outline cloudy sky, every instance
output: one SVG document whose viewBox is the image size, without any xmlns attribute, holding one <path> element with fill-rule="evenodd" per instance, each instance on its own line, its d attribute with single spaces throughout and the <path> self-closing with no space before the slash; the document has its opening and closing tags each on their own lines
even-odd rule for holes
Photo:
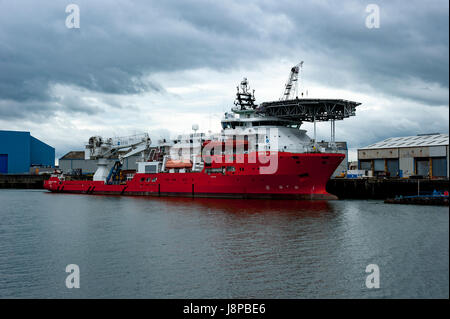
<svg viewBox="0 0 450 319">
<path fill-rule="evenodd" d="M 243 77 L 247 77 L 259 103 L 279 98 L 292 66 L 304 60 L 303 85 L 310 97 L 342 98 L 362 102 L 355 117 L 336 123 L 336 139 L 348 142 L 351 159 L 355 158 L 355 149 L 392 136 L 403 136 L 434 132 L 449 133 L 449 5 L 447 0 L 415 1 L 347 1 L 245 0 L 210 1 L 50 0 L 0 0 L 0 129 L 26 131 L 55 147 L 57 158 L 70 150 L 82 150 L 89 137 L 95 135 L 109 137 L 148 132 L 153 139 L 190 132 L 192 124 L 199 124 L 202 131 L 218 131 L 222 114 L 232 106 L 236 86 Z M 73 3 L 80 7 L 80 28 L 66 28 L 66 6 Z M 366 5 L 376 3 L 380 9 L 380 27 L 366 28 Z M 319 139 L 329 139 L 330 123 L 319 123 L 318 130 Z M 311 124 L 303 124 L 311 132 Z"/>
</svg>

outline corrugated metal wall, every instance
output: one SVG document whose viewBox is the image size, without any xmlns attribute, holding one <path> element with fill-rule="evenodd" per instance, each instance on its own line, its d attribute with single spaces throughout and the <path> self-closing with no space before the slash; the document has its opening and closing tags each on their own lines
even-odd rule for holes
<svg viewBox="0 0 450 319">
<path fill-rule="evenodd" d="M 30 165 L 30 132 L 5 131 L 0 131 L 0 154 L 8 154 L 8 173 L 13 173 L 17 174 L 24 173 L 28 173 Z"/>
<path fill-rule="evenodd" d="M 399 161 L 399 169 L 402 170 L 402 174 L 404 177 L 408 177 L 409 176 L 414 175 L 414 159 L 410 157 L 405 157 L 407 158 L 400 158 Z"/>
<path fill-rule="evenodd" d="M 359 162 L 359 167 L 361 170 L 365 170 L 370 171 L 372 170 L 372 163 L 369 159 L 369 161 L 365 160 L 363 160 Z"/>
<path fill-rule="evenodd" d="M 8 173 L 8 154 L 0 154 L 0 174 L 4 174 Z"/>
<path fill-rule="evenodd" d="M 385 163 L 384 159 L 377 159 L 375 160 L 374 161 L 374 171 L 382 172 L 385 171 Z"/>
<path fill-rule="evenodd" d="M 417 158 L 416 161 L 416 174 L 419 175 L 425 176 L 429 176 L 430 171 L 429 170 L 429 159 Z"/>
<path fill-rule="evenodd" d="M 11 131 L 0 131 L 0 154 L 8 155 L 7 169 L 9 174 L 28 174 L 31 164 L 35 164 L 49 166 L 54 166 L 55 158 L 55 149 L 35 138 L 31 136 L 29 132 Z"/>
<path fill-rule="evenodd" d="M 390 176 L 392 177 L 400 175 L 399 174 L 399 160 L 397 159 L 388 159 L 387 161 L 386 159 L 387 171 L 388 171 Z"/>
<path fill-rule="evenodd" d="M 443 177 L 447 176 L 447 160 L 445 157 L 441 157 L 439 158 L 433 158 L 432 161 L 432 175 L 436 177 Z"/>
<path fill-rule="evenodd" d="M 52 166 L 52 168 L 55 164 L 55 150 L 54 148 L 31 136 L 30 145 L 30 165 Z"/>
</svg>

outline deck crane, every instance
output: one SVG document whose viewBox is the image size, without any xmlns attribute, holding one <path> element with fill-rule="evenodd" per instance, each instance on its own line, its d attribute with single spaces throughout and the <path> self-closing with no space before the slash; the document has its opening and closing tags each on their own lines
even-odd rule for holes
<svg viewBox="0 0 450 319">
<path fill-rule="evenodd" d="M 288 80 L 285 85 L 284 91 L 282 97 L 281 95 L 280 101 L 294 99 L 298 97 L 298 86 L 299 74 L 303 66 L 303 61 L 300 62 L 300 63 L 292 67 L 290 73 Z"/>
<path fill-rule="evenodd" d="M 103 181 L 108 184 L 110 184 L 116 181 L 120 175 L 120 172 L 124 159 L 137 154 L 142 154 L 145 160 L 145 154 L 149 152 L 151 141 L 147 133 L 144 134 L 136 135 L 129 137 L 116 138 L 116 139 L 109 138 L 104 140 L 101 136 L 92 136 L 86 146 L 86 158 L 97 160 L 97 169 L 93 177 L 93 181 Z M 111 159 L 115 160 L 114 164 L 111 169 L 108 170 L 107 166 L 109 165 Z"/>
</svg>

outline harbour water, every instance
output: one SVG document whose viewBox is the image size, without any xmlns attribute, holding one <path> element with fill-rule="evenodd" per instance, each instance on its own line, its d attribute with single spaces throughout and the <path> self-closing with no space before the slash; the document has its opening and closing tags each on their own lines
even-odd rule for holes
<svg viewBox="0 0 450 319">
<path fill-rule="evenodd" d="M 0 190 L 0 298 L 449 298 L 449 207 L 439 207 L 385 204 L 380 200 L 306 201 L 122 197 L 63 194 L 54 194 L 41 190 Z M 77 264 L 80 270 L 80 288 L 68 289 L 64 283 L 68 275 L 65 271 L 67 264 Z M 380 272 L 380 288 L 367 289 L 365 267 L 370 264 L 378 265 Z"/>
</svg>

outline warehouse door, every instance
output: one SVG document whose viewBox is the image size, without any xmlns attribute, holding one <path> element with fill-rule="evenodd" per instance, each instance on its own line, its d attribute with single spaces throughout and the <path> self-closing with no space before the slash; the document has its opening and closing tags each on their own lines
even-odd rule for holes
<svg viewBox="0 0 450 319">
<path fill-rule="evenodd" d="M 0 174 L 7 174 L 8 172 L 8 155 L 6 154 L 0 154 Z"/>
<path fill-rule="evenodd" d="M 391 177 L 398 176 L 399 170 L 399 160 L 397 159 L 388 159 L 387 162 L 387 169 Z"/>
<path fill-rule="evenodd" d="M 427 159 L 416 159 L 417 175 L 425 176 L 429 176 L 429 160 Z"/>
<path fill-rule="evenodd" d="M 371 171 L 372 170 L 372 166 L 371 161 L 367 161 L 361 160 L 360 163 L 360 169 L 363 170 Z"/>
<path fill-rule="evenodd" d="M 374 160 L 374 171 L 379 172 L 384 172 L 385 170 L 385 160 L 383 159 L 378 159 Z"/>
<path fill-rule="evenodd" d="M 446 177 L 447 175 L 447 159 L 444 157 L 440 158 L 433 158 L 432 161 L 432 175 L 438 177 Z"/>
</svg>

